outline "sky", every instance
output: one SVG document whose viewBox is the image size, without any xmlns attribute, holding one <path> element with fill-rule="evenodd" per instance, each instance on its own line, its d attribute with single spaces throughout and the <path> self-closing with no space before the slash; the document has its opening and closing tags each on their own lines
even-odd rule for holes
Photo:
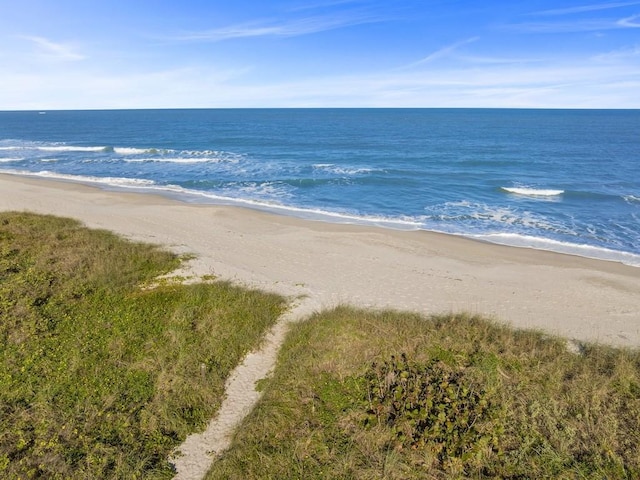
<svg viewBox="0 0 640 480">
<path fill-rule="evenodd" d="M 409 0 L 0 0 L 0 110 L 163 108 L 366 107 L 613 108 L 640 108 L 640 1 L 540 0 L 497 1 Z"/>
</svg>

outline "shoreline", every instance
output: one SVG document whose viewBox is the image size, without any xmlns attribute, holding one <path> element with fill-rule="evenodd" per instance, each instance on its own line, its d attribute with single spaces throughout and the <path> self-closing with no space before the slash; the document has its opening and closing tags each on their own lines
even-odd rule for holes
<svg viewBox="0 0 640 480">
<path fill-rule="evenodd" d="M 186 189 L 176 186 L 145 185 L 146 181 L 141 179 L 107 178 L 77 175 L 55 174 L 45 175 L 24 171 L 0 170 L 0 175 L 16 176 L 20 178 L 59 182 L 89 186 L 117 193 L 135 193 L 145 195 L 156 195 L 181 203 L 192 205 L 223 206 L 253 210 L 274 215 L 291 217 L 305 221 L 316 221 L 334 224 L 354 225 L 402 231 L 421 231 L 455 236 L 498 245 L 552 252 L 598 260 L 617 262 L 630 266 L 640 268 L 640 253 L 581 243 L 576 243 L 516 233 L 470 233 L 430 229 L 414 220 L 342 213 L 314 208 L 297 207 L 289 205 L 272 204 L 255 200 L 220 196 L 202 191 Z"/>
<path fill-rule="evenodd" d="M 283 294 L 291 298 L 306 297 L 318 310 L 344 303 L 367 308 L 391 308 L 428 314 L 463 311 L 484 315 L 520 328 L 535 328 L 573 339 L 630 347 L 640 347 L 640 268 L 615 262 L 522 247 L 506 246 L 454 235 L 418 230 L 393 230 L 388 228 L 307 220 L 242 207 L 187 203 L 158 194 L 114 191 L 75 182 L 0 174 L 0 210 L 28 211 L 76 218 L 91 228 L 104 228 L 134 240 L 159 244 L 179 253 L 193 253 L 198 257 L 188 265 L 197 275 L 214 274 L 219 278 Z"/>
</svg>

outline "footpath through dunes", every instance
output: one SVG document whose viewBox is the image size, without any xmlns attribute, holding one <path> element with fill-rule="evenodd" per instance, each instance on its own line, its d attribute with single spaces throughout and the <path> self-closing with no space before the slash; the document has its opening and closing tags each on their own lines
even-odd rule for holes
<svg viewBox="0 0 640 480">
<path fill-rule="evenodd" d="M 266 378 L 275 366 L 277 355 L 286 335 L 290 323 L 304 319 L 316 310 L 317 306 L 312 299 L 302 299 L 293 305 L 291 309 L 281 317 L 279 321 L 266 336 L 263 346 L 257 351 L 250 353 L 239 366 L 234 369 L 225 385 L 225 398 L 219 410 L 204 432 L 191 435 L 176 449 L 170 460 L 177 472 L 173 480 L 198 480 L 204 478 L 213 463 L 230 445 L 234 431 L 255 406 L 261 395 L 257 388 L 257 382 Z"/>
</svg>

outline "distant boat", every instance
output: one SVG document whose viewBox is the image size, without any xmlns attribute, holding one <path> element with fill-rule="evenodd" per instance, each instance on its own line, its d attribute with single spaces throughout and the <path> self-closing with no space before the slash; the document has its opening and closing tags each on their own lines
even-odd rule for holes
<svg viewBox="0 0 640 480">
<path fill-rule="evenodd" d="M 44 111 L 39 111 L 38 114 L 40 115 L 44 115 L 48 112 Z"/>
</svg>

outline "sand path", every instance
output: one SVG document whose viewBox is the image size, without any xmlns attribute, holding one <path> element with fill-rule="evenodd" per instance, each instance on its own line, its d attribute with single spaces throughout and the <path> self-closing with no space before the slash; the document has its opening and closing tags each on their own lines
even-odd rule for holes
<svg viewBox="0 0 640 480">
<path fill-rule="evenodd" d="M 257 382 L 267 377 L 275 365 L 277 354 L 291 322 L 302 320 L 315 310 L 314 300 L 304 299 L 295 304 L 291 310 L 285 314 L 267 335 L 261 349 L 248 355 L 239 366 L 234 369 L 225 385 L 225 398 L 219 410 L 204 432 L 191 435 L 177 448 L 171 460 L 177 472 L 173 480 L 196 480 L 204 478 L 215 459 L 229 447 L 235 429 L 251 411 L 258 401 L 261 395 L 255 388 Z"/>
</svg>

